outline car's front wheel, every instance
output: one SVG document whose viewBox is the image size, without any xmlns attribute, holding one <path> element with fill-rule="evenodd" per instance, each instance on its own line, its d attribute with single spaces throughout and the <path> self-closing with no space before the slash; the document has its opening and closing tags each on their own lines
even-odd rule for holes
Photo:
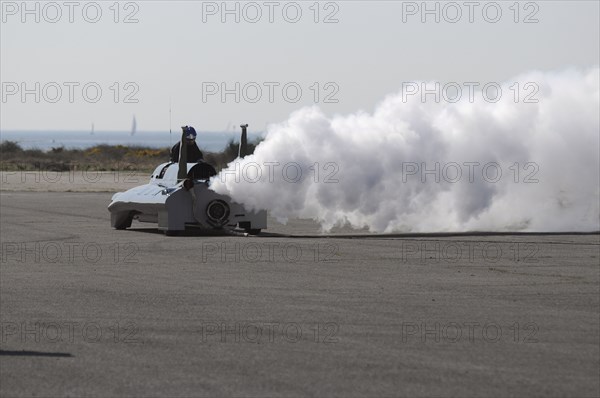
<svg viewBox="0 0 600 398">
<path fill-rule="evenodd" d="M 128 216 L 122 217 L 115 222 L 114 227 L 115 229 L 119 230 L 123 230 L 131 226 L 133 218 L 133 214 L 129 214 Z"/>
</svg>

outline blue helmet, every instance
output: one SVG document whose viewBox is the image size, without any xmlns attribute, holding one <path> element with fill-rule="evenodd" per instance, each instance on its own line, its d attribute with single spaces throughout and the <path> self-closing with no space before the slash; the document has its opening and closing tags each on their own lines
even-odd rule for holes
<svg viewBox="0 0 600 398">
<path fill-rule="evenodd" d="M 190 126 L 185 126 L 183 127 L 182 127 L 184 134 L 185 132 L 185 137 L 186 139 L 195 140 L 197 135 L 197 134 L 194 128 Z"/>
</svg>

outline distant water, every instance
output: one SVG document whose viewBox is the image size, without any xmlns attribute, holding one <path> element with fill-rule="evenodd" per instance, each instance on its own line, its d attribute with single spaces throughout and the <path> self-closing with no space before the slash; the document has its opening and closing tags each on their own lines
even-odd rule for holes
<svg viewBox="0 0 600 398">
<path fill-rule="evenodd" d="M 0 131 L 0 140 L 16 141 L 24 149 L 38 149 L 46 151 L 52 148 L 61 147 L 68 149 L 83 149 L 102 144 L 132 146 L 143 146 L 155 148 L 164 148 L 174 145 L 180 138 L 180 132 L 173 131 L 172 135 L 167 132 L 147 132 L 139 131 L 132 135 L 128 132 L 109 132 L 95 131 L 92 135 L 90 131 L 85 132 L 69 131 Z M 232 138 L 239 143 L 240 132 L 198 132 L 197 142 L 199 147 L 206 151 L 221 151 Z M 248 140 L 252 141 L 261 136 L 261 134 L 248 132 Z"/>
</svg>

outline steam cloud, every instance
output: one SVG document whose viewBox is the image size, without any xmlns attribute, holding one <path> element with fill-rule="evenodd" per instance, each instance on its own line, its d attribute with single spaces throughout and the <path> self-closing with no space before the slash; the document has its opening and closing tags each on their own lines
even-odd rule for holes
<svg viewBox="0 0 600 398">
<path fill-rule="evenodd" d="M 370 114 L 364 112 L 328 118 L 316 107 L 307 107 L 292 113 L 287 121 L 270 127 L 264 140 L 256 149 L 254 154 L 232 163 L 213 180 L 212 189 L 252 208 L 265 208 L 281 221 L 294 217 L 317 219 L 325 230 L 348 223 L 358 228 L 366 226 L 373 232 L 416 231 L 596 231 L 600 229 L 600 203 L 599 80 L 600 70 L 597 66 L 584 70 L 570 70 L 559 72 L 531 72 L 501 84 L 502 98 L 496 103 L 484 101 L 478 92 L 472 102 L 464 89 L 459 102 L 435 101 L 430 94 L 424 104 L 420 95 L 390 95 Z M 525 82 L 534 82 L 540 89 L 531 99 L 537 99 L 538 103 L 524 103 L 524 95 L 534 90 L 523 91 Z M 514 82 L 520 82 L 520 99 L 515 101 L 515 91 Z"/>
</svg>

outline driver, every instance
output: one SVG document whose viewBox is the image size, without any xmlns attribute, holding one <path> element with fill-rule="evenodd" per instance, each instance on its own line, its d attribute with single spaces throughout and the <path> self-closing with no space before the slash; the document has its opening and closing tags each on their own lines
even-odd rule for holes
<svg viewBox="0 0 600 398">
<path fill-rule="evenodd" d="M 197 134 L 194 128 L 190 126 L 184 126 L 182 128 L 185 135 L 187 150 L 187 163 L 196 163 L 203 160 L 203 155 L 196 143 L 196 138 Z M 173 162 L 178 162 L 179 160 L 180 147 L 181 143 L 177 142 L 172 148 L 170 154 L 170 160 Z"/>
</svg>

